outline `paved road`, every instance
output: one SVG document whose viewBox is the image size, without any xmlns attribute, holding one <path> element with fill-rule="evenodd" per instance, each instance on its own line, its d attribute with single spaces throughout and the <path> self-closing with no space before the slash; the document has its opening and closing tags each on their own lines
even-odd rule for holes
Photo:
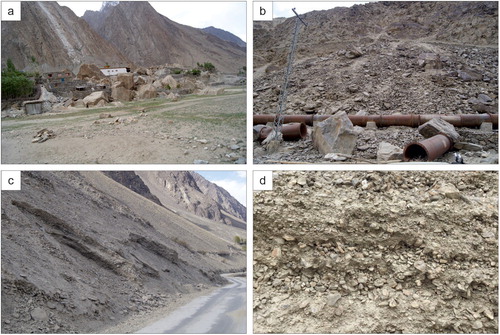
<svg viewBox="0 0 500 335">
<path fill-rule="evenodd" d="M 210 295 L 201 297 L 194 300 L 175 311 L 163 319 L 138 331 L 138 333 L 172 333 L 176 334 L 197 333 L 216 334 L 233 333 L 246 333 L 246 277 L 226 277 L 231 283 L 231 284 L 217 290 Z"/>
</svg>

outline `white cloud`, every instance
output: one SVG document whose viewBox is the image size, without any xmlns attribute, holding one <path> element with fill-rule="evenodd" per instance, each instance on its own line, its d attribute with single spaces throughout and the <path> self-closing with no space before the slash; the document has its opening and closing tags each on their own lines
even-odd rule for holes
<svg viewBox="0 0 500 335">
<path fill-rule="evenodd" d="M 233 180 L 227 179 L 224 179 L 220 180 L 211 180 L 211 182 L 223 188 L 227 191 L 237 200 L 243 205 L 246 207 L 246 183 L 244 182 Z"/>
<path fill-rule="evenodd" d="M 246 179 L 247 174 L 246 171 L 236 171 L 238 177 L 245 179 Z"/>
</svg>

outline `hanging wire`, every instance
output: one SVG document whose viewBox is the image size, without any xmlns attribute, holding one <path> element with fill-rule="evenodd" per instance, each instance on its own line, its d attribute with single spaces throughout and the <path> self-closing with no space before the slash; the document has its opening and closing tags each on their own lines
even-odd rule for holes
<svg viewBox="0 0 500 335">
<path fill-rule="evenodd" d="M 290 52 L 288 56 L 288 64 L 285 73 L 285 78 L 283 88 L 280 95 L 279 104 L 277 115 L 274 122 L 274 139 L 279 141 L 279 135 L 281 132 L 283 121 L 283 114 L 285 110 L 287 99 L 288 92 L 287 90 L 292 69 L 293 61 L 296 49 L 297 42 L 300 28 L 301 27 L 300 23 L 307 25 L 299 16 L 295 10 L 295 7 L 291 10 L 295 13 L 296 17 L 293 39 L 291 46 Z"/>
</svg>

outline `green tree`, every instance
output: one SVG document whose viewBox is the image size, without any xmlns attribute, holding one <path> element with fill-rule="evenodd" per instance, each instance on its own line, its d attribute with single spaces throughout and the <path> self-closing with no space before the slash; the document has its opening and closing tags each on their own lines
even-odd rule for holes
<svg viewBox="0 0 500 335">
<path fill-rule="evenodd" d="M 6 65 L 6 69 L 2 70 L 1 88 L 2 94 L 2 98 L 7 99 L 11 98 L 26 97 L 32 94 L 34 88 L 34 84 L 31 80 L 27 78 L 26 74 L 16 69 L 11 59 L 7 59 Z"/>
</svg>

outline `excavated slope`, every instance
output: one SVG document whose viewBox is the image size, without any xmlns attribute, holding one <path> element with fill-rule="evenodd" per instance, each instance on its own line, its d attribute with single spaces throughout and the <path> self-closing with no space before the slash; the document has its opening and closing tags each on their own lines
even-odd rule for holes
<svg viewBox="0 0 500 335">
<path fill-rule="evenodd" d="M 261 333 L 498 333 L 498 172 L 420 172 L 416 171 L 344 172 L 290 172 L 275 173 L 272 191 L 258 192 L 254 199 L 254 332 Z"/>
<path fill-rule="evenodd" d="M 23 172 L 22 177 L 22 191 L 2 191 L 2 332 L 41 332 L 45 333 L 96 332 L 138 313 L 144 313 L 176 299 L 177 294 L 191 292 L 197 288 L 222 284 L 224 280 L 218 273 L 244 270 L 246 264 L 245 255 L 229 238 L 223 239 L 195 224 L 196 218 L 188 220 L 121 185 L 99 172 Z"/>
</svg>

